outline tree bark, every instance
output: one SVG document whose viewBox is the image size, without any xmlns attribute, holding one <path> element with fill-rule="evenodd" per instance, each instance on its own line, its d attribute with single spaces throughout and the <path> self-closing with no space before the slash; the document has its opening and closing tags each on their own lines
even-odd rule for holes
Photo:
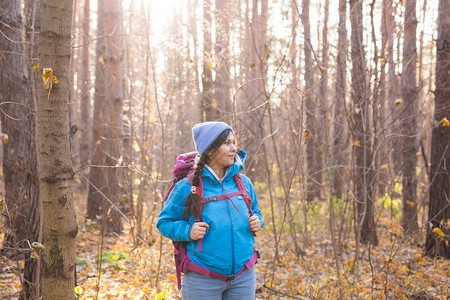
<svg viewBox="0 0 450 300">
<path fill-rule="evenodd" d="M 344 116 L 345 110 L 346 88 L 346 70 L 347 52 L 348 48 L 346 22 L 347 17 L 346 10 L 346 0 L 339 0 L 339 16 L 338 39 L 338 46 L 335 93 L 336 93 L 333 113 L 334 117 L 333 128 L 333 151 L 332 155 L 334 170 L 332 174 L 334 196 L 339 199 L 342 199 L 344 182 L 344 176 L 345 172 L 343 168 L 345 162 L 344 159 L 344 126 L 345 120 Z"/>
<path fill-rule="evenodd" d="M 94 107 L 92 123 L 92 152 L 91 165 L 89 175 L 89 184 L 86 219 L 96 220 L 101 217 L 105 200 L 102 193 L 106 188 L 106 183 L 105 170 L 101 167 L 105 161 L 106 143 L 104 137 L 105 137 L 107 120 L 106 109 L 105 56 L 106 47 L 104 38 L 97 40 L 96 49 L 95 81 L 94 86 L 95 90 L 94 97 Z M 97 23 L 97 35 L 102 37 L 106 34 L 104 22 L 104 14 L 99 13 Z M 103 12 L 103 0 L 98 0 L 98 11 Z"/>
<path fill-rule="evenodd" d="M 427 256 L 450 258 L 450 246 L 448 242 L 450 239 L 450 230 L 448 226 L 448 221 L 450 218 L 450 204 L 449 200 L 450 190 L 450 147 L 448 141 L 450 141 L 450 126 L 444 124 L 443 119 L 447 117 L 447 123 L 450 115 L 450 108 L 449 104 L 450 94 L 449 84 L 450 80 L 450 2 L 445 0 L 440 0 L 438 14 L 438 37 L 436 43 L 437 47 L 436 68 L 436 79 L 434 119 L 435 125 L 432 130 L 431 153 L 430 184 L 430 188 L 428 222 L 426 244 L 425 252 Z M 440 228 L 446 237 L 440 238 L 436 233 L 431 230 L 435 228 Z"/>
<path fill-rule="evenodd" d="M 3 144 L 3 171 L 5 183 L 5 197 L 8 210 L 8 224 L 10 229 L 5 236 L 1 251 L 2 255 L 7 256 L 21 254 L 25 255 L 25 265 L 23 274 L 22 289 L 19 299 L 30 299 L 39 298 L 40 290 L 40 270 L 37 266 L 37 260 L 30 257 L 30 252 L 18 250 L 29 248 L 27 241 L 34 242 L 43 242 L 39 239 L 41 230 L 41 208 L 39 202 L 39 191 L 35 137 L 35 106 L 31 81 L 34 74 L 25 66 L 30 65 L 29 55 L 33 56 L 34 52 L 22 46 L 23 38 L 20 31 L 22 29 L 19 2 L 7 0 L 0 3 L 0 31 L 4 34 L 0 35 L 0 64 L 2 68 L 2 76 L 0 76 L 0 97 L 2 132 L 8 136 L 8 142 Z M 26 27 L 27 32 L 33 32 L 35 26 Z M 32 4 L 37 8 L 41 7 L 39 0 Z M 30 35 L 26 35 L 24 39 L 29 40 Z"/>
<path fill-rule="evenodd" d="M 92 143 L 94 151 L 90 173 L 90 180 L 91 184 L 89 188 L 87 214 L 87 218 L 93 219 L 106 217 L 105 224 L 105 233 L 120 233 L 122 229 L 121 218 L 119 210 L 123 190 L 120 181 L 120 169 L 116 168 L 121 152 L 122 124 L 123 84 L 120 65 L 122 45 L 122 27 L 121 22 L 122 10 L 120 0 L 98 0 L 98 36 L 106 36 L 98 41 L 96 51 L 97 58 L 95 88 L 95 96 Z"/>
<path fill-rule="evenodd" d="M 322 176 L 324 167 L 330 163 L 327 159 L 330 148 L 328 147 L 329 143 L 328 109 L 330 106 L 328 99 L 328 75 L 329 77 L 328 68 L 329 54 L 328 31 L 329 9 L 329 0 L 325 0 L 324 7 L 323 25 L 322 34 L 322 51 L 321 66 L 319 67 L 320 75 L 319 95 L 320 97 L 320 110 L 318 115 L 317 126 L 319 128 L 318 133 L 320 133 L 316 148 L 316 154 L 317 156 L 316 161 L 318 172 L 316 179 L 317 183 L 322 188 Z M 320 192 L 316 193 L 316 197 L 320 197 Z"/>
<path fill-rule="evenodd" d="M 49 67 L 58 78 L 59 82 L 54 82 L 50 89 L 44 89 L 42 82 L 38 86 L 38 93 L 37 128 L 39 151 L 40 196 L 42 201 L 44 216 L 44 234 L 43 277 L 42 281 L 43 293 L 43 299 L 74 299 L 76 238 L 78 231 L 73 201 L 73 181 L 74 175 L 71 158 L 68 102 L 70 93 L 69 74 L 72 6 L 73 2 L 69 0 L 58 1 L 52 0 L 44 0 L 41 13 L 42 19 L 41 34 L 39 47 L 41 71 Z"/>
<path fill-rule="evenodd" d="M 109 199 L 105 209 L 105 215 L 107 216 L 105 233 L 121 233 L 122 229 L 121 216 L 118 210 L 121 206 L 122 196 L 123 191 L 121 183 L 121 169 L 117 168 L 122 151 L 122 114 L 124 94 L 120 63 L 121 59 L 121 52 L 123 48 L 121 17 L 122 19 L 122 9 L 120 0 L 104 0 L 103 12 L 101 12 L 104 18 L 105 32 L 110 35 L 105 38 L 105 61 L 106 67 L 105 74 L 106 92 L 105 90 L 107 128 L 105 134 L 106 139 L 105 156 L 106 173 L 107 183 L 104 193 Z M 112 204 L 116 205 L 113 208 Z"/>
<path fill-rule="evenodd" d="M 242 126 L 239 130 L 239 134 L 243 137 L 242 148 L 246 150 L 248 155 L 247 160 L 247 174 L 256 181 L 263 181 L 265 170 L 264 164 L 261 160 L 261 142 L 264 137 L 264 122 L 266 105 L 268 105 L 266 92 L 267 60 L 269 56 L 267 37 L 268 0 L 252 0 L 251 11 L 251 17 L 247 35 L 247 50 L 249 54 L 249 59 L 245 64 L 246 71 L 248 76 L 244 86 L 245 96 L 243 97 L 243 104 L 241 109 L 247 113 L 242 114 L 239 120 Z"/>
<path fill-rule="evenodd" d="M 306 120 L 306 128 L 311 134 L 311 138 L 307 141 L 306 152 L 307 174 L 307 201 L 310 202 L 316 198 L 320 197 L 320 189 L 321 175 L 317 167 L 316 147 L 317 145 L 318 132 L 316 124 L 316 107 L 317 105 L 314 93 L 314 77 L 312 55 L 312 49 L 310 29 L 310 20 L 309 16 L 310 4 L 310 0 L 302 0 L 302 13 L 301 18 L 304 30 L 304 63 L 305 69 L 304 73 L 305 85 L 305 98 Z"/>
<path fill-rule="evenodd" d="M 83 15 L 83 22 L 82 27 L 83 31 L 82 38 L 81 63 L 80 80 L 81 84 L 80 89 L 80 107 L 81 113 L 80 132 L 81 136 L 80 141 L 80 159 L 81 171 L 86 177 L 89 170 L 88 168 L 90 156 L 90 137 L 91 129 L 90 122 L 91 124 L 90 88 L 89 56 L 89 54 L 90 8 L 90 0 L 84 0 Z M 85 192 L 88 187 L 88 182 L 82 176 L 81 180 L 82 184 L 82 188 Z"/>
<path fill-rule="evenodd" d="M 216 0 L 216 14 L 215 12 L 216 28 L 215 57 L 217 57 L 216 76 L 214 84 L 214 92 L 215 98 L 218 104 L 219 111 L 221 116 L 219 119 L 230 124 L 231 118 L 231 110 L 229 61 L 229 45 L 230 17 L 231 1 L 223 0 Z"/>
<path fill-rule="evenodd" d="M 203 48 L 203 63 L 202 86 L 202 121 L 215 121 L 220 119 L 220 114 L 217 103 L 214 98 L 213 81 L 212 73 L 213 59 L 211 33 L 212 24 L 211 7 L 212 0 L 203 0 L 203 37 L 204 41 Z"/>
<path fill-rule="evenodd" d="M 403 106 L 404 106 L 401 117 L 402 127 L 402 154 L 403 160 L 402 171 L 403 175 L 402 182 L 403 186 L 402 199 L 403 208 L 402 211 L 402 225 L 406 233 L 413 233 L 418 230 L 417 215 L 417 206 L 418 204 L 416 191 L 417 187 L 416 169 L 417 163 L 417 158 L 416 154 L 418 150 L 417 125 L 416 119 L 418 102 L 417 97 L 418 93 L 416 83 L 416 62 L 417 58 L 416 39 L 416 29 L 417 25 L 416 10 L 416 0 L 410 0 L 405 2 L 405 23 L 403 51 L 402 91 Z"/>
<path fill-rule="evenodd" d="M 20 31 L 21 27 L 21 19 L 19 3 L 17 1 L 5 0 L 0 3 L 0 30 L 4 34 L 0 34 L 0 63 L 2 70 L 2 75 L 0 79 L 0 100 L 2 133 L 7 135 L 6 141 L 3 142 L 3 168 L 5 188 L 5 197 L 8 216 L 7 226 L 11 229 L 5 238 L 2 248 L 2 255 L 12 256 L 17 248 L 27 247 L 23 243 L 26 239 L 26 215 L 22 212 L 27 202 L 26 196 L 27 182 L 27 161 L 31 154 L 27 143 L 28 129 L 26 123 L 27 116 L 32 113 L 32 104 L 29 100 L 31 92 L 29 78 L 25 68 L 23 43 Z"/>
<path fill-rule="evenodd" d="M 351 42 L 352 74 L 352 91 L 353 107 L 352 120 L 353 154 L 355 163 L 353 175 L 357 205 L 358 216 L 357 223 L 357 235 L 364 244 L 370 243 L 374 245 L 378 244 L 374 219 L 373 202 L 373 185 L 374 171 L 372 167 L 371 132 L 369 125 L 369 99 L 366 78 L 367 68 L 364 48 L 363 43 L 363 25 L 362 2 L 358 0 L 350 0 Z"/>
<path fill-rule="evenodd" d="M 390 128 L 389 132 L 391 136 L 389 140 L 390 146 L 390 156 L 392 163 L 392 172 L 394 176 L 397 176 L 402 168 L 401 163 L 402 159 L 401 154 L 401 144 L 398 140 L 398 138 L 400 131 L 399 121 L 401 108 L 398 107 L 397 102 L 400 96 L 398 80 L 396 72 L 396 61 L 400 61 L 394 57 L 394 37 L 396 26 L 393 9 L 393 0 L 385 0 L 385 12 L 387 36 L 387 46 L 386 53 L 388 65 L 388 92 L 387 99 L 390 109 Z"/>
</svg>

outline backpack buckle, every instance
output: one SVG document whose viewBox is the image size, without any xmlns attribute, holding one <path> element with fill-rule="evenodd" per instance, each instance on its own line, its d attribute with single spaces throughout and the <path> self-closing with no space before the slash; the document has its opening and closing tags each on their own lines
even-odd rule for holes
<svg viewBox="0 0 450 300">
<path fill-rule="evenodd" d="M 213 201 L 217 201 L 218 199 L 218 197 L 216 196 L 211 196 L 213 197 L 209 197 L 204 199 L 203 198 L 201 202 L 203 203 L 201 204 L 208 203 Z"/>
<path fill-rule="evenodd" d="M 233 276 L 227 276 L 227 281 L 230 281 L 235 279 L 236 277 L 236 275 L 231 275 Z"/>
</svg>

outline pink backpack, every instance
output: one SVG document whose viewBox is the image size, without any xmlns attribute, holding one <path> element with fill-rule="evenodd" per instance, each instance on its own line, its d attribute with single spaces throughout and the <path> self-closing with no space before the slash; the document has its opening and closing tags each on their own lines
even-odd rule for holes
<svg viewBox="0 0 450 300">
<path fill-rule="evenodd" d="M 196 272 L 208 277 L 212 277 L 226 280 L 230 279 L 229 277 L 204 268 L 191 262 L 187 253 L 186 247 L 189 243 L 189 241 L 172 241 L 174 246 L 174 256 L 176 268 L 178 289 L 181 289 L 181 274 L 190 271 Z M 191 152 L 189 153 L 181 154 L 177 157 L 175 165 L 173 169 L 174 181 L 163 200 L 166 202 L 176 183 L 186 177 L 188 177 L 191 185 L 195 170 L 194 165 L 197 152 Z M 238 211 L 239 211 L 233 202 L 230 197 L 242 195 L 248 208 L 250 216 L 253 215 L 252 206 L 252 200 L 248 194 L 239 172 L 238 174 L 234 175 L 234 179 L 238 185 L 239 191 L 232 193 L 210 197 L 205 199 L 203 195 L 203 187 L 201 177 L 199 187 L 196 192 L 201 198 L 200 216 L 204 205 L 204 204 L 215 201 L 225 200 L 229 200 Z M 240 274 L 246 267 L 249 269 L 254 265 L 259 257 L 259 253 L 255 251 L 251 259 L 247 262 L 245 267 L 237 274 L 234 277 Z M 199 244 L 199 251 L 202 251 L 202 244 L 200 239 Z M 201 221 L 201 217 L 196 219 L 196 223 Z M 253 235 L 256 236 L 256 235 L 253 231 Z"/>
</svg>

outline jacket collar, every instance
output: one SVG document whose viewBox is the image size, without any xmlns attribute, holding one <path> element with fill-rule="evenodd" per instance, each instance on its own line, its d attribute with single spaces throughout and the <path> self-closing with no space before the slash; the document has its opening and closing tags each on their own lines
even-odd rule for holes
<svg viewBox="0 0 450 300">
<path fill-rule="evenodd" d="M 235 156 L 235 162 L 230 166 L 226 172 L 224 178 L 223 176 L 222 180 L 232 177 L 240 172 L 244 170 L 244 162 L 247 156 L 246 152 L 240 149 L 238 149 Z M 206 178 L 210 178 L 212 180 L 218 180 L 217 175 L 212 173 L 210 169 L 211 168 L 205 168 L 203 172 L 202 177 Z"/>
</svg>

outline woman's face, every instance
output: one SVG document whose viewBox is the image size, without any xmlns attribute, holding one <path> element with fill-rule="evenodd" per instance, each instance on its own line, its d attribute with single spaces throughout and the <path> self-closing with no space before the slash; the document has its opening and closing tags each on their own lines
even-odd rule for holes
<svg viewBox="0 0 450 300">
<path fill-rule="evenodd" d="M 212 152 L 210 157 L 211 161 L 210 163 L 211 167 L 224 168 L 231 166 L 234 162 L 235 155 L 237 150 L 236 141 L 234 136 L 232 132 L 231 132 L 228 137 L 218 150 Z"/>
</svg>

